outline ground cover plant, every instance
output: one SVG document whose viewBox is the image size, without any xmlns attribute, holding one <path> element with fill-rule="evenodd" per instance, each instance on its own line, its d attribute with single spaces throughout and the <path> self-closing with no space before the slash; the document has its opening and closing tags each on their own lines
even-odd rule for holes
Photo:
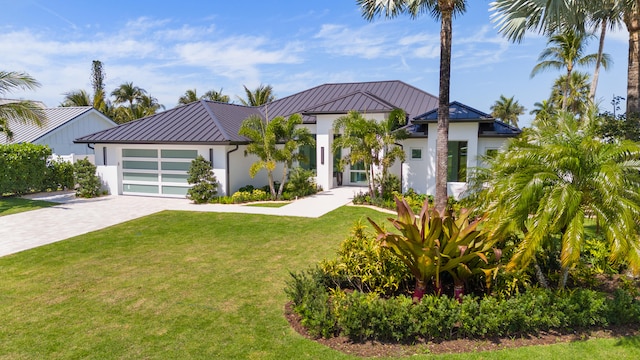
<svg viewBox="0 0 640 360">
<path fill-rule="evenodd" d="M 57 205 L 56 203 L 38 200 L 33 200 L 15 197 L 0 197 L 0 216 L 10 215 L 12 214 L 44 208 Z"/>
<path fill-rule="evenodd" d="M 301 269 L 333 256 L 341 241 L 347 237 L 355 219 L 382 221 L 388 216 L 366 208 L 344 207 L 317 219 L 238 214 L 175 212 L 163 212 L 47 246 L 0 258 L 0 340 L 0 359 L 133 358 L 189 358 L 298 359 L 353 359 L 357 358 L 305 338 L 291 329 L 283 310 L 287 299 L 283 291 L 291 270 Z M 420 345 L 384 354 L 422 353 L 418 358 L 440 358 L 529 359 L 555 356 L 565 358 L 639 358 L 638 337 L 622 337 L 558 345 L 459 355 L 435 356 L 424 354 L 431 349 Z M 388 347 L 372 346 L 374 353 Z M 479 348 L 472 343 L 467 349 Z"/>
</svg>

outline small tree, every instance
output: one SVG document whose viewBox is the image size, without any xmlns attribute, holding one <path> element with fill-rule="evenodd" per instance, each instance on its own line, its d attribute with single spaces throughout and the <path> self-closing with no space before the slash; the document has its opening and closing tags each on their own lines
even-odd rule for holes
<svg viewBox="0 0 640 360">
<path fill-rule="evenodd" d="M 207 161 L 200 155 L 195 159 L 193 160 L 188 171 L 188 183 L 194 185 L 187 191 L 187 197 L 192 200 L 197 204 L 206 203 L 213 199 L 217 193 L 218 182 L 213 172 L 213 169 L 211 163 Z"/>
<path fill-rule="evenodd" d="M 74 165 L 74 171 L 75 181 L 77 185 L 76 190 L 76 196 L 81 197 L 90 198 L 99 196 L 101 188 L 101 183 L 99 178 L 96 173 L 96 166 L 86 159 L 80 159 Z"/>
</svg>

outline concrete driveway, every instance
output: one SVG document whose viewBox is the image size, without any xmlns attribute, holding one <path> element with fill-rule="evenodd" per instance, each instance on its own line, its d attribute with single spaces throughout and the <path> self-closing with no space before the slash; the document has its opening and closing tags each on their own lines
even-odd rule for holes
<svg viewBox="0 0 640 360">
<path fill-rule="evenodd" d="M 29 198 L 52 201 L 61 203 L 56 206 L 0 217 L 0 257 L 80 235 L 165 210 L 171 210 L 260 214 L 279 216 L 295 216 L 316 218 L 350 202 L 355 194 L 366 189 L 359 187 L 341 187 L 320 193 L 313 196 L 298 200 L 279 208 L 271 208 L 236 205 L 222 205 L 214 204 L 196 205 L 185 199 L 177 199 L 131 196 L 108 196 L 95 199 L 77 199 L 71 194 L 37 195 Z"/>
</svg>

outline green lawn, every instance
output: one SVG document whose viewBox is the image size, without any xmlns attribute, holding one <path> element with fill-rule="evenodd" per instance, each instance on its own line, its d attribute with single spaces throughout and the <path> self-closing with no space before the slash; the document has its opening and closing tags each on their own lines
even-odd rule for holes
<svg viewBox="0 0 640 360">
<path fill-rule="evenodd" d="M 22 198 L 12 197 L 0 197 L 0 216 L 3 216 L 22 212 L 29 211 L 52 206 L 57 205 L 56 203 L 38 200 L 31 200 Z"/>
<path fill-rule="evenodd" d="M 290 202 L 260 202 L 256 203 L 246 204 L 245 206 L 261 207 L 274 208 L 279 208 L 284 206 L 290 204 Z"/>
<path fill-rule="evenodd" d="M 372 215 L 378 222 L 389 216 L 366 208 L 343 207 L 317 219 L 236 214 L 164 212 L 47 246 L 0 258 L 0 359 L 65 359 L 69 358 L 120 359 L 356 359 L 306 339 L 291 330 L 283 315 L 286 298 L 283 291 L 290 270 L 302 269 L 326 257 L 331 257 L 355 220 Z M 624 358 L 640 358 L 640 338 L 623 338 L 483 353 L 434 357 L 459 359 Z M 415 358 L 433 358 L 427 354 Z"/>
</svg>

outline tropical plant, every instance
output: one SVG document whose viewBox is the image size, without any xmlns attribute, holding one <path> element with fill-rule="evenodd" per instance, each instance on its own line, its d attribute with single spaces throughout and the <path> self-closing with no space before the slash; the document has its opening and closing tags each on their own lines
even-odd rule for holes
<svg viewBox="0 0 640 360">
<path fill-rule="evenodd" d="M 613 27 L 625 24 L 629 34 L 629 45 L 627 89 L 627 113 L 640 113 L 640 51 L 640 5 L 637 0 L 577 0 L 573 1 L 557 0 L 496 0 L 491 3 L 492 16 L 498 24 L 500 32 L 512 41 L 521 42 L 527 30 L 532 30 L 549 35 L 560 28 L 570 27 L 583 32 L 589 23 L 600 24 L 602 30 L 604 19 L 609 26 Z M 599 54 L 602 54 L 603 46 L 599 46 Z M 601 43 L 604 40 L 601 31 Z"/>
<path fill-rule="evenodd" d="M 435 207 L 440 211 L 444 211 L 447 205 L 448 143 L 450 88 L 451 50 L 452 32 L 452 20 L 455 15 L 463 14 L 466 10 L 466 0 L 396 0 L 392 1 L 368 0 L 357 0 L 363 15 L 367 20 L 371 20 L 378 16 L 382 15 L 387 18 L 393 18 L 401 14 L 408 13 L 413 19 L 424 13 L 429 13 L 434 17 L 440 20 L 441 29 L 440 34 L 440 46 L 441 50 L 440 61 L 440 69 L 438 119 L 438 128 L 436 144 L 436 170 Z"/>
<path fill-rule="evenodd" d="M 337 167 L 342 168 L 346 162 L 351 165 L 359 163 L 364 164 L 370 196 L 375 197 L 378 192 L 381 194 L 385 193 L 385 186 L 389 178 L 388 170 L 396 160 L 404 161 L 405 155 L 403 149 L 395 145 L 400 140 L 408 137 L 408 132 L 401 128 L 406 122 L 406 113 L 400 109 L 394 109 L 384 120 L 378 121 L 371 119 L 365 119 L 363 115 L 356 111 L 351 111 L 346 115 L 335 120 L 333 124 L 334 133 L 342 135 L 334 140 L 332 149 L 334 153 L 343 149 L 349 149 L 349 153 L 343 157 Z M 374 176 L 374 170 L 377 166 L 381 172 L 381 177 Z"/>
<path fill-rule="evenodd" d="M 456 218 L 449 214 L 443 216 L 435 209 L 430 209 L 426 200 L 418 217 L 416 217 L 407 202 L 396 197 L 397 219 L 388 219 L 400 233 L 393 233 L 384 229 L 369 218 L 368 219 L 375 229 L 382 246 L 388 248 L 406 264 L 416 279 L 416 285 L 413 296 L 415 300 L 420 300 L 425 292 L 427 282 L 433 280 L 436 294 L 440 294 L 442 290 L 441 276 L 445 271 L 451 275 L 457 288 L 454 296 L 459 300 L 464 293 L 464 284 L 469 277 L 474 274 L 484 274 L 489 280 L 496 269 L 489 261 L 489 253 L 493 253 L 498 260 L 501 252 L 493 248 L 495 242 L 488 239 L 486 230 L 477 229 L 483 219 L 477 219 L 472 222 L 468 219 L 470 212 L 463 212 Z"/>
<path fill-rule="evenodd" d="M 181 96 L 178 101 L 178 104 L 186 104 L 200 100 L 208 100 L 222 102 L 227 103 L 231 100 L 228 95 L 222 95 L 222 89 L 219 91 L 211 90 L 207 91 L 204 95 L 198 97 L 196 89 L 195 89 L 190 89 L 186 91 L 184 95 Z"/>
<path fill-rule="evenodd" d="M 253 163 L 248 171 L 253 178 L 262 169 L 266 169 L 272 200 L 281 197 L 287 179 L 288 171 L 292 166 L 294 161 L 304 160 L 304 155 L 299 152 L 300 145 L 314 145 L 314 140 L 308 129 L 297 125 L 303 124 L 301 114 L 293 114 L 287 118 L 277 117 L 268 121 L 255 114 L 244 120 L 238 133 L 252 140 L 245 151 L 245 156 L 252 154 L 257 156 L 259 160 Z M 273 172 L 279 162 L 284 164 L 282 178 L 278 189 L 276 192 L 273 176 Z"/>
<path fill-rule="evenodd" d="M 246 106 L 258 106 L 266 104 L 275 100 L 275 96 L 273 93 L 273 89 L 271 85 L 266 85 L 260 84 L 257 88 L 252 91 L 245 86 L 243 86 L 245 91 L 246 99 L 239 97 L 237 97 L 242 104 Z"/>
<path fill-rule="evenodd" d="M 197 204 L 206 203 L 212 200 L 216 196 L 217 192 L 218 183 L 213 171 L 212 164 L 199 154 L 196 159 L 192 160 L 191 165 L 188 171 L 188 183 L 193 185 L 187 192 L 187 197 L 192 200 Z"/>
<path fill-rule="evenodd" d="M 543 101 L 534 103 L 534 109 L 530 111 L 530 115 L 535 115 L 535 119 L 546 119 L 554 115 L 557 112 L 553 103 L 547 100 L 541 100 Z"/>
<path fill-rule="evenodd" d="M 142 96 L 146 94 L 146 90 L 143 89 L 137 86 L 134 86 L 132 82 L 123 83 L 111 92 L 111 96 L 115 98 L 113 103 L 118 104 L 129 103 L 129 108 L 133 108 L 134 103 L 140 100 Z"/>
<path fill-rule="evenodd" d="M 0 103 L 0 133 L 4 133 L 8 138 L 12 138 L 13 134 L 10 129 L 10 124 L 14 122 L 34 124 L 40 127 L 45 120 L 45 116 L 42 107 L 32 101 L 23 100 L 11 101 Z M 26 73 L 20 72 L 14 72 L 0 71 L 0 98 L 5 97 L 7 93 L 17 90 L 33 90 L 40 86 L 39 82 Z"/>
<path fill-rule="evenodd" d="M 565 80 L 565 84 L 563 88 L 563 99 L 561 109 L 566 110 L 571 96 L 570 91 L 573 69 L 577 66 L 584 66 L 594 64 L 598 58 L 598 54 L 584 54 L 589 35 L 571 29 L 567 29 L 559 33 L 553 35 L 549 38 L 548 47 L 543 50 L 538 59 L 540 62 L 536 64 L 531 73 L 532 77 L 542 71 L 550 68 L 566 70 Z M 601 64 L 606 70 L 612 61 L 608 54 L 601 54 Z"/>
<path fill-rule="evenodd" d="M 588 217 L 595 217 L 601 225 L 601 231 L 608 244 L 611 261 L 625 262 L 636 273 L 640 273 L 640 245 L 637 220 L 640 216 L 640 144 L 625 140 L 612 142 L 606 142 L 595 136 L 596 117 L 591 113 L 577 120 L 572 113 L 562 112 L 548 119 L 539 119 L 520 137 L 509 142 L 506 151 L 498 153 L 496 157 L 488 160 L 489 166 L 484 177 L 472 181 L 484 185 L 479 203 L 483 210 L 490 214 L 491 236 L 502 238 L 510 234 L 520 234 L 521 238 L 517 244 L 508 268 L 525 267 L 532 263 L 536 266 L 536 256 L 559 240 L 559 261 L 562 267 L 559 288 L 565 288 L 569 269 L 576 264 L 580 257 L 581 248 L 586 239 L 585 222 Z M 542 285 L 547 283 L 537 267 L 536 273 Z"/>
<path fill-rule="evenodd" d="M 508 124 L 518 127 L 518 120 L 520 115 L 524 114 L 526 109 L 522 106 L 521 106 L 517 100 L 514 100 L 514 96 L 508 98 L 501 94 L 500 97 L 490 108 L 492 112 L 491 115 L 492 116 L 499 119 Z"/>
<path fill-rule="evenodd" d="M 579 117 L 580 117 L 586 114 L 592 104 L 589 98 L 590 85 L 589 84 L 589 74 L 575 71 L 571 73 L 571 79 L 567 82 L 566 77 L 568 75 L 562 75 L 554 81 L 549 101 L 556 108 L 560 108 L 564 103 L 566 107 L 566 110 Z"/>
</svg>

